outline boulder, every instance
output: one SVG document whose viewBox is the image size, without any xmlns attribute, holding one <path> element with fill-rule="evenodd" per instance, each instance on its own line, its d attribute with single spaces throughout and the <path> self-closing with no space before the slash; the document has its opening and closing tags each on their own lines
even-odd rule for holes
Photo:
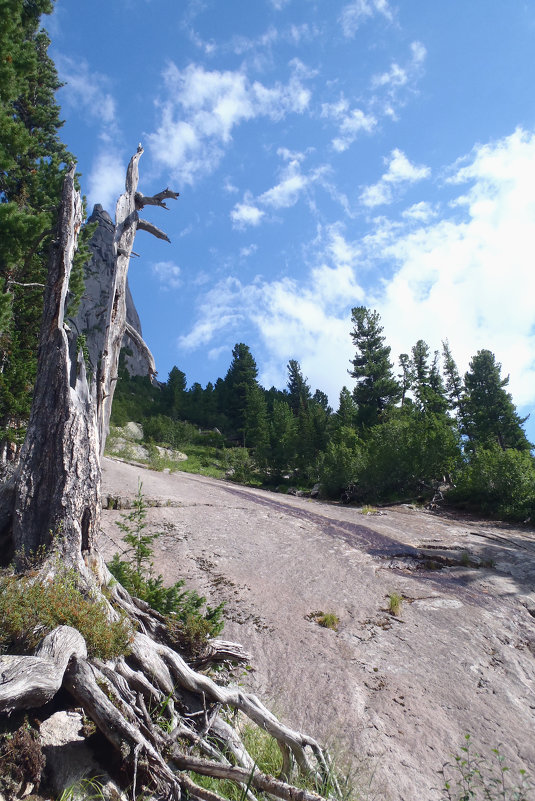
<svg viewBox="0 0 535 801">
<path fill-rule="evenodd" d="M 85 266 L 84 278 L 85 290 L 77 314 L 69 323 L 75 332 L 85 335 L 92 372 L 96 370 L 99 353 L 99 332 L 105 324 L 114 262 L 114 224 L 110 216 L 98 203 L 94 208 L 88 222 L 98 224 L 89 244 L 91 259 Z M 146 354 L 127 332 L 123 339 L 122 347 L 125 358 L 125 366 L 130 376 L 148 376 L 150 365 Z M 141 323 L 127 281 L 126 288 L 126 322 L 142 337 Z"/>
<path fill-rule="evenodd" d="M 69 798 L 73 801 L 83 801 L 98 789 L 98 797 L 115 801 L 128 801 L 126 796 L 96 760 L 83 733 L 83 719 L 81 713 L 74 711 L 58 711 L 41 723 L 40 730 L 41 744 L 46 760 L 46 779 L 51 791 L 59 798 L 67 788 L 70 792 Z"/>
</svg>

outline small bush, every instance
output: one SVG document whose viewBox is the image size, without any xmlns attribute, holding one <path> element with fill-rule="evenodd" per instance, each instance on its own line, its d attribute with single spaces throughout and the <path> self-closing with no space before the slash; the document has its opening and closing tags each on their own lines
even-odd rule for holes
<svg viewBox="0 0 535 801">
<path fill-rule="evenodd" d="M 146 519 L 147 509 L 140 482 L 132 511 L 123 515 L 117 525 L 124 534 L 123 541 L 127 547 L 122 555 L 127 557 L 125 561 L 119 554 L 115 554 L 108 566 L 112 574 L 129 593 L 149 604 L 152 608 L 166 616 L 173 644 L 195 656 L 201 651 L 208 637 L 218 636 L 223 627 L 222 613 L 224 604 L 212 608 L 207 605 L 204 613 L 201 608 L 206 604 L 206 599 L 193 590 L 183 590 L 185 581 L 181 580 L 169 587 L 165 587 L 162 575 L 154 576 L 152 558 L 153 552 L 152 543 L 161 534 L 148 532 Z"/>
<path fill-rule="evenodd" d="M 29 725 L 27 718 L 22 725 L 13 732 L 0 735 L 0 791 L 8 797 L 14 798 L 19 796 L 18 792 L 25 783 L 30 782 L 38 787 L 45 763 L 45 759 L 41 749 L 41 745 L 38 731 Z"/>
<path fill-rule="evenodd" d="M 332 630 L 337 631 L 340 620 L 338 616 L 333 612 L 315 611 L 306 616 L 306 619 L 314 621 L 319 625 L 325 628 L 328 628 Z"/>
<path fill-rule="evenodd" d="M 41 582 L 29 576 L 17 577 L 9 574 L 0 579 L 0 651 L 21 652 L 32 650 L 47 633 L 60 625 L 68 625 L 78 630 L 86 641 L 89 655 L 109 659 L 127 652 L 132 638 L 132 629 L 125 616 L 113 623 L 108 620 L 106 602 L 84 596 L 77 586 L 77 577 L 74 570 L 59 570 L 52 581 Z"/>
</svg>

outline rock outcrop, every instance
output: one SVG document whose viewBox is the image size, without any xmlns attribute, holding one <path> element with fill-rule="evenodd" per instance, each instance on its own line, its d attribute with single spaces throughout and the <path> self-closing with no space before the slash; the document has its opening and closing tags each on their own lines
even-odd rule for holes
<svg viewBox="0 0 535 801">
<path fill-rule="evenodd" d="M 76 332 L 86 336 L 87 345 L 92 371 L 96 370 L 97 364 L 98 338 L 96 334 L 105 324 L 106 311 L 108 306 L 114 258 L 114 224 L 110 216 L 98 203 L 94 208 L 88 222 L 98 224 L 89 245 L 92 255 L 85 267 L 85 291 L 77 315 L 70 323 Z M 147 376 L 153 372 L 153 364 L 147 354 L 147 350 L 139 346 L 138 339 L 127 331 L 122 344 L 126 368 L 131 376 Z M 142 341 L 142 331 L 139 317 L 127 281 L 126 290 L 126 322 Z"/>
</svg>

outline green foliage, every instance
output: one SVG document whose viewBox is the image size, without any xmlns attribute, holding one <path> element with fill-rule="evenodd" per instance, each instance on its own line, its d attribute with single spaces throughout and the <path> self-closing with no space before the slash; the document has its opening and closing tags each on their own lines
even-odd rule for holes
<svg viewBox="0 0 535 801">
<path fill-rule="evenodd" d="M 337 631 L 340 620 L 338 616 L 332 612 L 323 613 L 325 612 L 320 612 L 315 615 L 316 622 L 323 628 L 328 628 L 332 630 Z"/>
<path fill-rule="evenodd" d="M 255 480 L 255 463 L 249 452 L 246 448 L 230 448 L 224 452 L 224 459 L 227 469 L 227 477 L 231 480 L 242 484 L 261 483 Z"/>
<path fill-rule="evenodd" d="M 454 503 L 463 504 L 473 508 L 478 508 L 487 513 L 515 520 L 535 519 L 535 461 L 528 451 L 509 450 L 503 451 L 499 445 L 486 449 L 478 449 L 455 477 L 455 489 L 450 491 L 448 498 Z"/>
<path fill-rule="evenodd" d="M 527 418 L 521 419 L 518 415 L 510 394 L 505 390 L 510 378 L 501 379 L 501 365 L 495 361 L 494 355 L 488 350 L 481 350 L 471 359 L 469 371 L 465 374 L 465 396 L 463 400 L 465 415 L 466 434 L 470 436 L 472 445 L 488 448 L 497 443 L 504 451 L 508 448 L 529 451 L 531 447 L 522 428 L 523 424 Z"/>
<path fill-rule="evenodd" d="M 4 0 L 0 5 L 0 201 L 0 275 L 4 297 L 0 305 L 2 321 L 0 341 L 0 426 L 5 437 L 17 439 L 29 414 L 33 384 L 35 379 L 37 345 L 42 305 L 42 288 L 36 284 L 45 284 L 49 247 L 52 240 L 65 169 L 73 159 L 59 138 L 59 130 L 62 124 L 54 95 L 60 84 L 55 67 L 48 55 L 49 40 L 45 32 L 39 29 L 41 15 L 52 13 L 54 3 L 47 0 L 34 0 L 24 3 L 19 0 Z"/>
<path fill-rule="evenodd" d="M 529 801 L 535 786 L 525 770 L 520 770 L 517 778 L 511 777 L 511 772 L 498 748 L 492 750 L 492 759 L 488 759 L 472 751 L 471 735 L 465 734 L 465 743 L 460 749 L 461 753 L 453 756 L 454 762 L 445 764 L 440 772 L 444 779 L 442 794 L 443 801 Z"/>
<path fill-rule="evenodd" d="M 140 481 L 138 487 L 138 492 L 131 512 L 121 515 L 121 520 L 116 523 L 124 535 L 123 541 L 127 547 L 121 556 L 127 556 L 126 560 L 116 553 L 108 566 L 112 574 L 128 592 L 146 602 L 154 609 L 165 616 L 175 645 L 194 654 L 202 650 L 207 638 L 219 634 L 223 627 L 222 614 L 224 603 L 212 608 L 206 605 L 206 612 L 201 612 L 207 600 L 193 590 L 183 590 L 185 581 L 181 580 L 166 588 L 161 575 L 153 576 L 153 542 L 161 534 L 147 532 L 147 508 Z"/>
<path fill-rule="evenodd" d="M 358 381 L 353 394 L 357 406 L 358 424 L 364 427 L 372 426 L 380 422 L 385 411 L 391 408 L 401 398 L 401 389 L 392 372 L 392 364 L 390 360 L 390 348 L 384 344 L 385 339 L 382 335 L 383 328 L 379 325 L 380 317 L 376 311 L 371 311 L 363 307 L 352 308 L 352 320 L 354 327 L 351 333 L 351 337 L 356 348 L 356 355 L 352 361 L 353 369 L 349 374 Z"/>
<path fill-rule="evenodd" d="M 89 654 L 104 659 L 109 659 L 127 652 L 132 638 L 132 629 L 125 616 L 115 622 L 108 622 L 106 602 L 84 596 L 78 587 L 76 572 L 59 569 L 52 581 L 41 581 L 35 576 L 4 575 L 0 580 L 0 649 L 4 652 L 25 652 L 34 648 L 47 633 L 60 625 L 68 625 L 80 631 L 86 642 Z"/>
<path fill-rule="evenodd" d="M 358 482 L 363 473 L 365 465 L 365 457 L 362 444 L 354 430 L 348 427 L 341 427 L 337 433 L 337 441 L 331 441 L 324 452 L 320 454 L 318 461 L 318 472 L 321 489 L 321 493 L 324 497 L 337 498 L 350 485 Z"/>
</svg>

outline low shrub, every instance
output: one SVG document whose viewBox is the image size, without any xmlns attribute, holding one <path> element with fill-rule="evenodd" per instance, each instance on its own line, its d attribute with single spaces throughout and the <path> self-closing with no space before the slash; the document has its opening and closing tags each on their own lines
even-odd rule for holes
<svg viewBox="0 0 535 801">
<path fill-rule="evenodd" d="M 113 623 L 108 620 L 106 602 L 87 597 L 78 588 L 76 571 L 59 569 L 52 581 L 40 581 L 34 576 L 17 576 L 8 574 L 0 578 L 0 650 L 20 653 L 32 650 L 47 633 L 60 625 L 68 625 L 78 630 L 85 639 L 89 654 L 106 660 L 127 652 L 132 638 L 132 628 L 125 616 Z"/>
<path fill-rule="evenodd" d="M 492 750 L 492 758 L 488 759 L 473 751 L 470 734 L 465 734 L 465 743 L 460 749 L 461 753 L 453 756 L 453 763 L 446 763 L 440 771 L 444 779 L 444 785 L 442 789 L 442 798 L 447 801 L 531 801 L 535 787 L 525 770 L 520 770 L 516 779 L 512 774 L 498 748 Z"/>
<path fill-rule="evenodd" d="M 448 494 L 448 501 L 480 509 L 484 512 L 507 519 L 522 520 L 535 518 L 535 461 L 529 452 L 510 449 L 505 451 L 498 447 L 487 449 L 479 449 L 455 477 L 455 486 Z"/>
<path fill-rule="evenodd" d="M 123 539 L 126 547 L 122 555 L 116 554 L 108 565 L 111 573 L 129 593 L 149 604 L 152 608 L 165 616 L 170 630 L 172 643 L 181 649 L 195 655 L 201 651 L 208 637 L 218 636 L 223 627 L 223 603 L 214 608 L 207 605 L 205 611 L 206 598 L 195 591 L 183 589 L 185 581 L 181 580 L 168 587 L 164 586 L 163 576 L 153 576 L 153 542 L 161 534 L 148 532 L 148 525 L 146 521 L 147 508 L 140 483 L 132 511 L 122 515 L 117 524 L 124 534 Z"/>
</svg>

